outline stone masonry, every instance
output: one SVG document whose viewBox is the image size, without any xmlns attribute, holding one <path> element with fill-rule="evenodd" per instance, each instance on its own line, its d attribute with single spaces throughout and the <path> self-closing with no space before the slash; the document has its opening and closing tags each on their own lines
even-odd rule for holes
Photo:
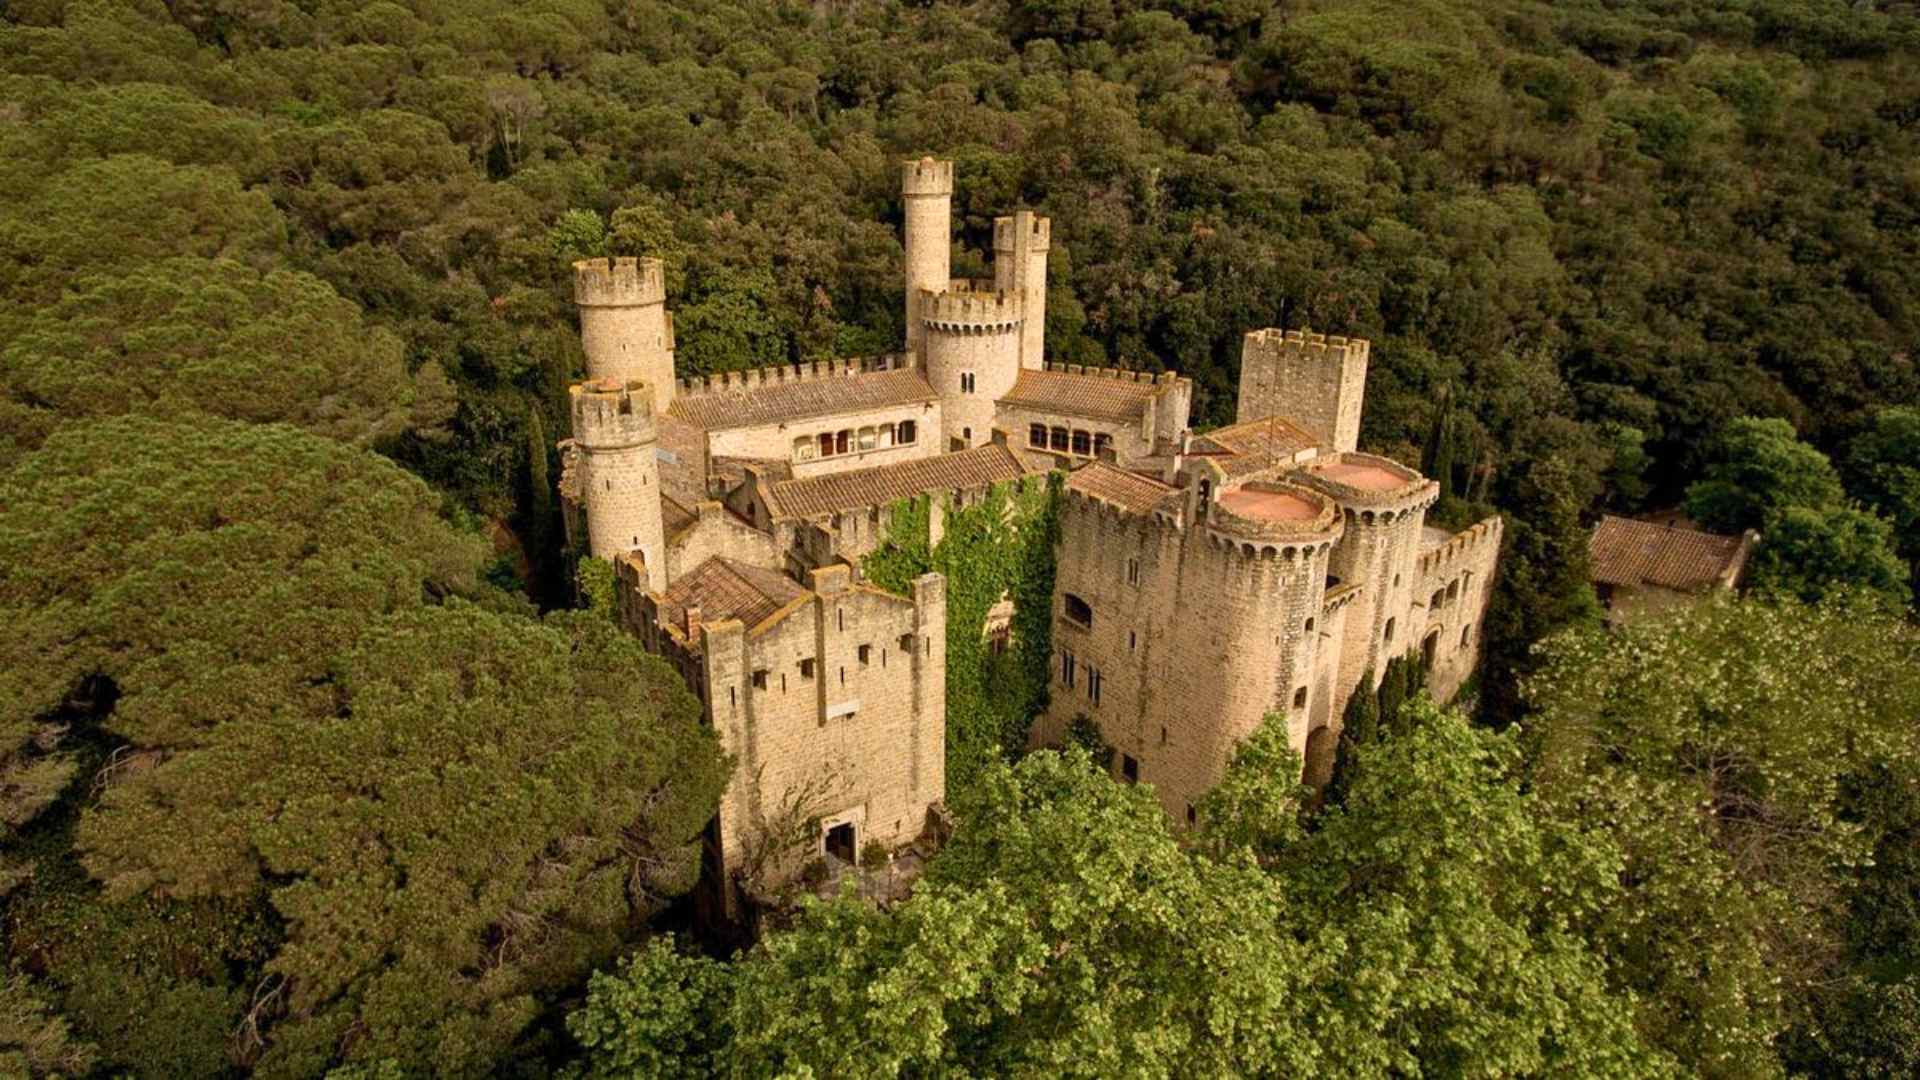
<svg viewBox="0 0 1920 1080">
<path fill-rule="evenodd" d="M 946 582 L 929 574 L 900 597 L 864 584 L 859 561 L 882 541 L 898 500 L 931 493 L 936 541 L 945 502 L 971 500 L 993 484 L 1029 484 L 1050 469 L 1068 469 L 1055 599 L 1053 706 L 1034 723 L 1034 742 L 1053 743 L 1083 713 L 1115 748 L 1118 777 L 1151 784 L 1175 820 L 1186 820 L 1242 739 L 1275 714 L 1300 749 L 1335 735 L 1346 698 L 1390 657 L 1420 649 L 1437 694 L 1450 695 L 1472 672 L 1501 533 L 1497 518 L 1454 536 L 1424 525 L 1436 486 L 1402 464 L 1356 452 L 1370 343 L 1300 331 L 1258 330 L 1245 335 L 1237 423 L 1202 435 L 1188 430 L 1192 383 L 1177 374 L 1048 364 L 1043 353 L 1051 221 L 1024 209 L 994 220 L 990 280 L 951 279 L 953 164 L 924 157 L 903 163 L 905 339 L 901 353 L 701 376 L 678 374 L 663 269 L 658 259 L 587 259 L 573 268 L 588 379 L 571 392 L 572 437 L 561 443 L 563 516 L 576 549 L 613 562 L 621 620 L 681 672 L 737 766 L 709 835 L 709 890 L 733 914 L 744 890 L 775 890 L 813 859 L 854 861 L 871 841 L 893 850 L 921 839 L 945 798 Z M 1004 600 L 989 618 L 1004 627 L 1013 611 Z"/>
</svg>

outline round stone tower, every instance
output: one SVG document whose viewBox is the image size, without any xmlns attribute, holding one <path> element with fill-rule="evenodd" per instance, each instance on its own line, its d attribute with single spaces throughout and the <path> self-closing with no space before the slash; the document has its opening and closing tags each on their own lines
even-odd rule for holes
<svg viewBox="0 0 1920 1080">
<path fill-rule="evenodd" d="M 1331 497 L 1340 507 L 1345 519 L 1345 534 L 1329 560 L 1330 586 L 1354 584 L 1360 589 L 1347 607 L 1338 672 L 1341 709 L 1347 695 L 1369 668 L 1380 678 L 1388 660 L 1414 646 L 1418 631 L 1410 617 L 1426 509 L 1438 498 L 1438 485 L 1411 469 L 1385 458 L 1359 453 L 1341 453 L 1315 461 L 1295 475 L 1304 484 Z"/>
<path fill-rule="evenodd" d="M 922 326 L 921 296 L 927 292 L 938 294 L 949 287 L 951 264 L 951 199 L 953 188 L 953 162 L 925 157 L 903 163 L 902 189 L 905 212 L 904 232 L 905 266 L 906 349 L 909 355 L 925 358 L 921 350 Z"/>
<path fill-rule="evenodd" d="M 1206 508 L 1200 557 L 1195 566 L 1213 600 L 1208 609 L 1219 623 L 1219 640 L 1225 643 L 1219 669 L 1207 671 L 1207 680 L 1218 684 L 1226 698 L 1220 704 L 1216 751 L 1222 769 L 1238 743 L 1251 735 L 1269 714 L 1286 717 L 1290 744 L 1304 750 L 1311 716 L 1325 712 L 1313 699 L 1328 692 L 1314 678 L 1322 628 L 1319 624 L 1332 552 L 1343 531 L 1343 517 L 1331 498 L 1289 483 L 1256 481 L 1218 493 Z"/>
<path fill-rule="evenodd" d="M 1019 297 L 1008 293 L 957 291 L 937 293 L 921 290 L 919 297 L 925 375 L 931 387 L 942 398 L 942 417 L 947 446 L 977 447 L 990 442 L 996 402 L 1011 391 L 1020 369 L 1022 307 Z"/>
<path fill-rule="evenodd" d="M 615 258 L 583 260 L 573 264 L 576 304 L 578 308 L 589 381 L 644 382 L 653 396 L 653 409 L 663 412 L 672 401 L 675 386 L 674 343 L 671 315 L 666 311 L 663 263 L 658 259 Z"/>
<path fill-rule="evenodd" d="M 599 380 L 571 387 L 571 420 L 574 443 L 579 453 L 579 488 L 587 517 L 590 554 L 608 560 L 630 551 L 640 551 L 646 563 L 649 590 L 660 591 L 667 587 L 662 508 L 651 392 L 645 383 L 635 380 Z"/>
<path fill-rule="evenodd" d="M 1021 210 L 1011 217 L 996 218 L 994 230 L 994 258 L 995 286 L 997 291 L 1020 297 L 1024 322 L 1021 334 L 1019 363 L 1022 368 L 1040 371 L 1044 366 L 1045 309 L 1047 281 L 1047 261 L 1050 244 L 1050 219 L 1035 216 L 1031 211 Z"/>
</svg>

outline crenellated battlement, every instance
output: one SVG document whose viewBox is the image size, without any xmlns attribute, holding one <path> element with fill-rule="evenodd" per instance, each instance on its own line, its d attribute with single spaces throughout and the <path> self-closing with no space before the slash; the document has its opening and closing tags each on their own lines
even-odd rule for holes
<svg viewBox="0 0 1920 1080">
<path fill-rule="evenodd" d="M 1438 485 L 1417 472 L 1387 458 L 1356 452 L 1347 452 L 1334 455 L 1319 456 L 1291 475 L 1297 481 L 1332 497 L 1347 511 L 1360 513 L 1370 525 L 1377 516 L 1390 521 L 1416 510 L 1423 510 L 1438 498 Z"/>
<path fill-rule="evenodd" d="M 900 354 L 885 354 L 881 356 L 818 361 L 688 377 L 676 380 L 677 397 L 692 397 L 757 389 L 761 387 L 848 377 L 881 371 L 914 369 L 918 364 L 912 357 Z"/>
<path fill-rule="evenodd" d="M 664 265 L 659 258 L 620 257 L 582 260 L 573 263 L 575 304 L 585 307 L 625 307 L 665 303 Z"/>
<path fill-rule="evenodd" d="M 939 293 L 923 290 L 920 294 L 919 315 L 924 326 L 940 331 L 963 333 L 997 333 L 1018 330 L 1021 324 L 1024 310 L 1023 300 L 1018 294 L 1003 292 L 981 293 L 975 292 Z"/>
<path fill-rule="evenodd" d="M 1029 250 L 1033 252 L 1044 252 L 1050 249 L 1050 218 L 1023 213 L 1017 216 L 997 217 L 994 222 L 994 235 L 993 246 L 997 259 L 1001 253 L 1013 253 L 1019 241 L 1019 223 L 1023 218 L 1028 222 Z"/>
<path fill-rule="evenodd" d="M 1065 363 L 1048 362 L 1043 367 L 1047 371 L 1081 376 L 1110 378 L 1123 381 L 1169 386 L 1180 380 L 1176 372 L 1155 373 L 1137 370 L 1097 367 Z"/>
<path fill-rule="evenodd" d="M 1247 332 L 1242 349 L 1294 354 L 1310 359 L 1338 360 L 1350 358 L 1364 358 L 1370 353 L 1370 342 L 1366 339 L 1324 334 L 1300 329 L 1281 331 L 1275 327 Z"/>
<path fill-rule="evenodd" d="M 572 385 L 570 399 L 573 438 L 576 446 L 589 453 L 628 449 L 656 441 L 656 428 L 652 407 L 653 395 L 647 384 L 638 380 L 602 380 Z"/>
<path fill-rule="evenodd" d="M 926 157 L 902 162 L 902 192 L 905 197 L 926 196 L 950 196 L 953 190 L 953 162 Z"/>
<path fill-rule="evenodd" d="M 1280 541 L 1292 545 L 1330 543 L 1342 533 L 1343 515 L 1331 499 L 1310 489 L 1282 482 L 1258 481 L 1220 492 L 1208 507 L 1206 520 L 1210 531 L 1225 541 L 1271 546 Z"/>
<path fill-rule="evenodd" d="M 1451 564 L 1478 556 L 1489 548 L 1497 549 L 1503 536 L 1504 519 L 1496 515 L 1483 520 L 1456 534 L 1444 544 L 1422 553 L 1419 558 L 1419 571 L 1424 576 L 1431 576 L 1442 572 Z"/>
</svg>

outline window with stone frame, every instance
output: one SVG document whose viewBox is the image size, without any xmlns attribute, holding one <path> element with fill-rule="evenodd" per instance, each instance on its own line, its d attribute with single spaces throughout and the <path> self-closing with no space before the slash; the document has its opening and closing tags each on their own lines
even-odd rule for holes
<svg viewBox="0 0 1920 1080">
<path fill-rule="evenodd" d="M 1075 429 L 1071 432 L 1071 453 L 1083 456 L 1090 456 L 1092 452 L 1092 445 L 1091 434 L 1085 430 Z"/>
<path fill-rule="evenodd" d="M 917 436 L 915 420 L 904 420 L 899 422 L 896 428 L 896 445 L 909 445 L 915 442 Z"/>
<path fill-rule="evenodd" d="M 1076 594 L 1064 593 L 1063 598 L 1064 615 L 1070 621 L 1090 630 L 1093 620 L 1093 610 L 1090 604 Z"/>
<path fill-rule="evenodd" d="M 1048 446 L 1049 437 L 1046 425 L 1039 423 L 1030 424 L 1029 439 L 1030 447 L 1045 450 Z"/>
</svg>

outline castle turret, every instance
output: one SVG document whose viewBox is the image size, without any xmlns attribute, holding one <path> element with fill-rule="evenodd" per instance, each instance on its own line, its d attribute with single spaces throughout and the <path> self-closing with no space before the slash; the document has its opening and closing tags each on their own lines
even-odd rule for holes
<svg viewBox="0 0 1920 1080">
<path fill-rule="evenodd" d="M 575 291 L 589 380 L 643 381 L 654 396 L 653 409 L 663 412 L 674 398 L 674 342 L 671 315 L 666 311 L 663 263 L 658 259 L 617 258 L 584 260 L 574 263 Z"/>
<path fill-rule="evenodd" d="M 649 590 L 658 591 L 667 587 L 663 520 L 656 448 L 656 428 L 649 388 L 640 381 L 599 380 L 571 387 L 571 417 L 574 446 L 579 455 L 577 484 L 587 517 L 590 554 L 609 560 L 628 552 L 638 552 L 645 561 Z"/>
<path fill-rule="evenodd" d="M 1279 416 L 1292 422 L 1337 452 L 1356 450 L 1370 345 L 1365 339 L 1332 336 L 1297 330 L 1283 332 L 1269 328 L 1244 335 L 1236 423 Z"/>
<path fill-rule="evenodd" d="M 1023 321 L 1021 300 L 1015 294 L 957 290 L 938 294 L 924 290 L 919 293 L 926 379 L 942 400 L 942 420 L 948 446 L 976 447 L 990 442 L 997 401 L 1011 391 L 1020 371 L 1019 354 Z"/>
<path fill-rule="evenodd" d="M 1345 453 L 1318 459 L 1294 475 L 1303 484 L 1329 496 L 1340 506 L 1345 518 L 1344 536 L 1334 549 L 1328 566 L 1329 586 L 1352 584 L 1360 588 L 1347 610 L 1336 684 L 1344 689 L 1336 708 L 1344 708 L 1346 688 L 1352 688 L 1369 668 L 1380 678 L 1388 660 L 1410 649 L 1419 631 L 1412 616 L 1413 594 L 1419 580 L 1419 558 L 1425 511 L 1438 497 L 1438 484 L 1388 459 L 1357 453 Z"/>
<path fill-rule="evenodd" d="M 1011 217 L 996 218 L 994 230 L 994 265 L 996 290 L 1020 297 L 1024 317 L 1019 354 L 1019 365 L 1025 369 L 1042 370 L 1044 366 L 1045 307 L 1047 282 L 1047 260 L 1050 247 L 1050 220 L 1022 209 Z"/>
<path fill-rule="evenodd" d="M 905 206 L 905 274 L 906 352 L 920 357 L 923 321 L 920 300 L 923 292 L 939 292 L 948 288 L 951 266 L 951 199 L 953 188 L 953 163 L 925 157 L 903 163 L 902 193 Z"/>
</svg>

